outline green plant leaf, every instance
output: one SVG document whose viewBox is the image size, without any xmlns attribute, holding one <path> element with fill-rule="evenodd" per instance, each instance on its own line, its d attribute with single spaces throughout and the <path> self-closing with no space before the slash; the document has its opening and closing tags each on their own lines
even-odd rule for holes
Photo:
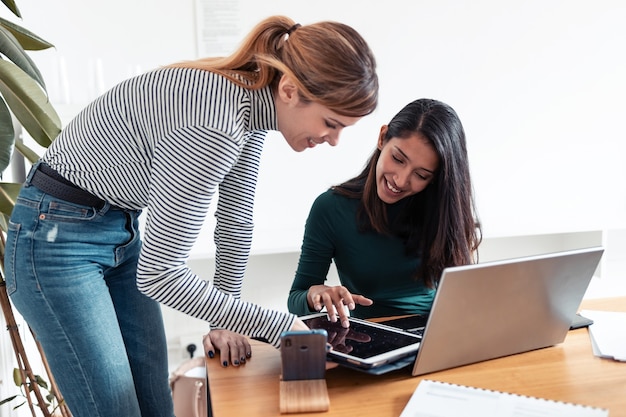
<svg viewBox="0 0 626 417">
<path fill-rule="evenodd" d="M 19 368 L 14 368 L 13 371 L 13 379 L 16 386 L 21 386 L 23 381 L 22 379 L 21 372 Z"/>
<path fill-rule="evenodd" d="M 40 157 L 36 152 L 31 149 L 20 140 L 16 140 L 14 144 L 15 147 L 32 165 L 40 159 Z"/>
<path fill-rule="evenodd" d="M 2 405 L 8 403 L 18 397 L 18 395 L 14 395 L 9 397 L 4 399 L 5 400 L 0 401 L 0 405 Z"/>
<path fill-rule="evenodd" d="M 36 65 L 28 55 L 11 32 L 1 26 L 0 27 L 0 52 L 40 84 L 45 90 L 45 84 L 42 76 Z"/>
<path fill-rule="evenodd" d="M 0 97 L 0 173 L 4 172 L 11 160 L 15 138 L 15 131 L 13 125 L 13 121 L 11 113 L 4 100 Z"/>
<path fill-rule="evenodd" d="M 18 395 L 13 395 L 1 401 L 0 400 L 0 405 L 2 405 L 11 401 L 18 397 Z"/>
<path fill-rule="evenodd" d="M 21 17 L 21 15 L 17 6 L 13 0 L 2 0 L 2 3 L 13 12 L 13 14 L 17 16 L 17 17 Z"/>
<path fill-rule="evenodd" d="M 6 216 L 10 216 L 16 201 L 17 197 L 22 186 L 22 184 L 16 183 L 5 183 L 0 183 L 0 212 Z M 22 385 L 21 384 L 21 376 L 16 368 L 18 372 L 17 376 L 20 380 L 19 384 L 16 381 L 16 385 Z M 14 379 L 16 378 L 15 369 L 14 371 Z M 6 225 L 3 226 L 6 228 Z"/>
<path fill-rule="evenodd" d="M 0 25 L 11 32 L 19 42 L 22 47 L 26 50 L 42 50 L 54 47 L 54 45 L 28 30 L 10 21 L 0 18 Z"/>
<path fill-rule="evenodd" d="M 35 375 L 35 379 L 37 384 L 41 387 L 47 390 L 48 390 L 48 384 L 46 380 L 44 379 L 39 375 Z"/>
<path fill-rule="evenodd" d="M 0 60 L 0 92 L 11 110 L 21 124 L 38 144 L 47 148 L 56 137 L 61 129 L 61 122 L 58 115 L 39 85 L 23 71 L 11 62 Z"/>
</svg>

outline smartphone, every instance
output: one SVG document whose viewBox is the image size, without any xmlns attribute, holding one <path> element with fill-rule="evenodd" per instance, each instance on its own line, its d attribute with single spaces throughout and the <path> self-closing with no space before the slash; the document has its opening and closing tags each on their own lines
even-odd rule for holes
<svg viewBox="0 0 626 417">
<path fill-rule="evenodd" d="M 326 366 L 327 340 L 327 332 L 323 329 L 313 329 L 304 331 L 286 331 L 281 334 L 281 345 L 282 381 L 324 379 Z"/>
</svg>

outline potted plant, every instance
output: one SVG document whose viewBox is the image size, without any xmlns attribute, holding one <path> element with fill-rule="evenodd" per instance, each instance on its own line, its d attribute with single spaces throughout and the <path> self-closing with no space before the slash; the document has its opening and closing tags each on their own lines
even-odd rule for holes
<svg viewBox="0 0 626 417">
<path fill-rule="evenodd" d="M 61 120 L 48 99 L 44 80 L 35 64 L 25 50 L 42 50 L 54 46 L 26 29 L 8 20 L 0 18 L 0 178 L 10 164 L 15 150 L 33 164 L 39 157 L 33 150 L 26 146 L 18 133 L 23 128 L 41 146 L 48 147 L 61 130 Z M 23 397 L 23 401 L 16 408 L 27 403 L 33 416 L 39 415 L 37 410 L 46 417 L 57 415 L 70 416 L 70 412 L 65 405 L 57 389 L 40 345 L 35 341 L 41 355 L 42 362 L 48 374 L 51 386 L 40 375 L 34 375 L 27 357 L 6 289 L 4 277 L 4 261 L 5 235 L 9 218 L 17 195 L 21 187 L 21 183 L 12 183 L 0 182 L 0 302 L 18 365 L 13 372 L 14 382 L 20 389 L 20 394 L 4 399 L 0 405 Z M 14 0 L 2 0 L 3 4 L 15 17 L 22 18 Z M 41 390 L 48 391 L 45 396 Z"/>
</svg>

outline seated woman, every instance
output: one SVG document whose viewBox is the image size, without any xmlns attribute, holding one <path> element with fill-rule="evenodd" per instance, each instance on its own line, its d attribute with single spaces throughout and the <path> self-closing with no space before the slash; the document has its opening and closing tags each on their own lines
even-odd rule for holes
<svg viewBox="0 0 626 417">
<path fill-rule="evenodd" d="M 344 327 L 348 327 L 346 306 L 354 317 L 366 318 L 412 314 L 427 314 L 430 310 L 439 279 L 444 268 L 475 262 L 481 238 L 481 229 L 475 214 L 464 129 L 455 111 L 445 103 L 430 99 L 419 99 L 405 106 L 388 124 L 381 127 L 377 146 L 364 169 L 359 175 L 326 191 L 315 200 L 306 223 L 300 259 L 288 300 L 289 311 L 298 315 L 312 314 L 326 307 L 331 321 L 339 319 Z M 341 286 L 324 285 L 332 260 L 336 264 Z"/>
</svg>

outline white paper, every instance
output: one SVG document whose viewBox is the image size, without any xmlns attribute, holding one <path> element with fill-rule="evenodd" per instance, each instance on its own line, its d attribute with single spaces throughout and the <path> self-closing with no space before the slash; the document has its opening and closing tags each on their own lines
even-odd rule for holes
<svg viewBox="0 0 626 417">
<path fill-rule="evenodd" d="M 532 397 L 527 397 L 506 393 L 428 380 L 422 380 L 399 417 L 552 417 L 556 416 L 579 417 L 608 417 L 608 410 L 567 403 L 559 402 Z"/>
<path fill-rule="evenodd" d="M 195 2 L 197 51 L 198 57 L 223 56 L 231 54 L 235 48 L 242 40 L 244 35 L 240 26 L 240 2 L 237 0 L 196 0 Z"/>
<path fill-rule="evenodd" d="M 589 310 L 583 310 L 580 314 L 593 320 L 593 324 L 589 326 L 589 332 L 592 344 L 594 355 L 600 357 L 614 359 L 620 361 L 626 361 L 626 313 L 622 312 L 613 312 Z"/>
</svg>

